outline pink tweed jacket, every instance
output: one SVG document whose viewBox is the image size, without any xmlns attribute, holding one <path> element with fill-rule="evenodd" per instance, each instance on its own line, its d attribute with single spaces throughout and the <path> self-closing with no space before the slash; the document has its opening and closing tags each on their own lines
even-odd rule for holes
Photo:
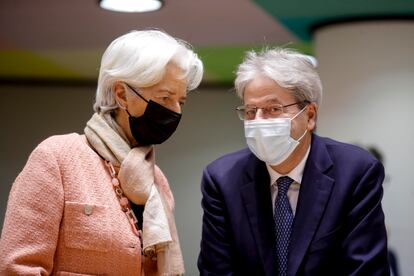
<svg viewBox="0 0 414 276">
<path fill-rule="evenodd" d="M 13 184 L 10 194 L 0 244 L 0 275 L 141 275 L 141 253 L 140 240 L 132 233 L 131 226 L 122 210 L 111 185 L 111 178 L 104 162 L 87 144 L 85 137 L 74 133 L 66 135 L 50 137 L 44 141 L 32 152 L 26 165 Z M 173 198 L 166 179 L 158 168 L 156 172 L 163 177 L 158 186 L 168 199 L 169 207 L 173 209 Z"/>
</svg>

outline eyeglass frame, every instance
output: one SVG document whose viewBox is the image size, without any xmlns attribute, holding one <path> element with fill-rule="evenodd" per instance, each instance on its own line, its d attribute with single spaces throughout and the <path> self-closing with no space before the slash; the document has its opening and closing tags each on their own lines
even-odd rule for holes
<svg viewBox="0 0 414 276">
<path fill-rule="evenodd" d="M 311 103 L 307 100 L 302 100 L 304 101 L 299 101 L 297 102 L 285 105 L 277 104 L 273 104 L 272 107 L 278 106 L 281 112 L 280 115 L 285 113 L 284 108 L 304 103 L 308 104 Z M 245 111 L 246 107 L 247 106 L 244 105 L 236 107 L 236 112 L 238 115 L 239 119 L 243 121 L 246 120 Z M 261 107 L 253 106 L 255 107 L 251 107 L 254 111 L 255 109 L 255 115 L 253 119 L 246 119 L 248 120 L 252 120 L 256 117 L 257 113 L 258 110 L 260 109 L 267 114 L 269 114 L 270 113 L 264 110 L 269 108 L 269 106 L 265 107 Z M 275 118 L 279 117 L 277 116 L 273 117 Z"/>
</svg>

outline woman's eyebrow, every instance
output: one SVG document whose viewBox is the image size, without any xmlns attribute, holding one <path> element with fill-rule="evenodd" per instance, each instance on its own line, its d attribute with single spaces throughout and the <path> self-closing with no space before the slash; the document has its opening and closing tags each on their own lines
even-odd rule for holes
<svg viewBox="0 0 414 276">
<path fill-rule="evenodd" d="M 161 93 L 165 93 L 166 92 L 172 95 L 174 95 L 177 93 L 171 90 L 166 88 L 163 88 L 159 90 L 156 92 Z"/>
</svg>

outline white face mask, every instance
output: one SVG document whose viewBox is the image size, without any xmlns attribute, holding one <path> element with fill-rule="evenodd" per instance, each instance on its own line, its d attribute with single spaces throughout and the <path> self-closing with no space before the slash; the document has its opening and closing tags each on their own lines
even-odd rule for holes
<svg viewBox="0 0 414 276">
<path fill-rule="evenodd" d="M 307 129 L 297 141 L 290 136 L 291 128 L 291 121 L 297 117 L 307 107 L 305 107 L 292 118 L 284 118 L 264 119 L 248 120 L 244 121 L 245 135 L 247 144 L 251 151 L 261 160 L 270 165 L 277 165 L 286 160 L 298 145 L 300 141 L 306 134 Z"/>
</svg>

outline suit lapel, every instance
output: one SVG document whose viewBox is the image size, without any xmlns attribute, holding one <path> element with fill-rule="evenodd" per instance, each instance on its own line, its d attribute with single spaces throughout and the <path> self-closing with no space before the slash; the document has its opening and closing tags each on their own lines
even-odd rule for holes
<svg viewBox="0 0 414 276">
<path fill-rule="evenodd" d="M 325 145 L 318 136 L 313 135 L 311 150 L 305 168 L 300 189 L 296 214 L 291 239 L 290 250 L 288 264 L 288 275 L 296 275 L 297 272 L 318 226 L 323 214 L 334 184 L 334 180 L 325 174 L 333 164 Z"/>
<path fill-rule="evenodd" d="M 275 275 L 276 271 L 274 271 L 275 267 L 274 234 L 273 213 L 272 208 L 270 188 L 270 179 L 264 163 L 253 157 L 254 166 L 247 174 L 247 180 L 241 188 L 241 194 L 248 220 L 250 224 L 250 228 L 252 232 L 257 245 L 258 250 L 266 275 Z"/>
</svg>

